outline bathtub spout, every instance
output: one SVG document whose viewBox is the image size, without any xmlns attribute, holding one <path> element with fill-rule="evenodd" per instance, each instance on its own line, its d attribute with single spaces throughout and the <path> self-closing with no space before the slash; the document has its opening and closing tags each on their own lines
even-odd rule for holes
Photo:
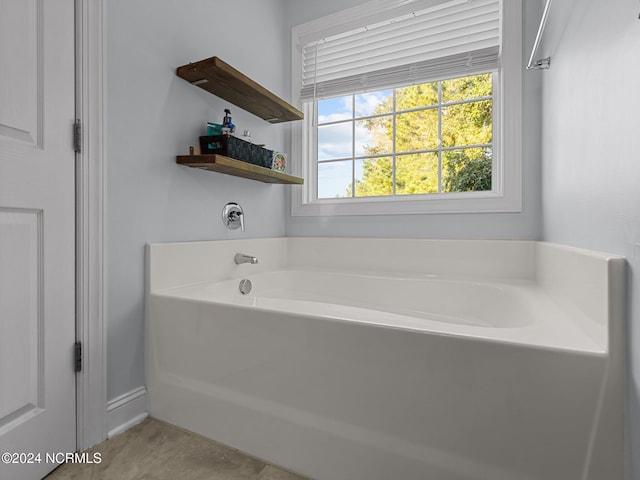
<svg viewBox="0 0 640 480">
<path fill-rule="evenodd" d="M 258 263 L 258 259 L 256 257 L 240 253 L 236 253 L 235 257 L 234 255 L 234 260 L 236 264 L 241 264 L 245 263 L 256 264 Z"/>
</svg>

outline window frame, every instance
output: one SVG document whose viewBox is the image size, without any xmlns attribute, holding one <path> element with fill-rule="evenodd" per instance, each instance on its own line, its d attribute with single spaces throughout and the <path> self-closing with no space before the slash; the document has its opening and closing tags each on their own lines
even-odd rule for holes
<svg viewBox="0 0 640 480">
<path fill-rule="evenodd" d="M 317 127 L 310 127 L 314 114 L 313 102 L 302 103 L 300 99 L 301 71 L 301 39 L 318 38 L 351 29 L 360 24 L 400 15 L 417 8 L 417 4 L 435 4 L 447 0 L 417 0 L 408 4 L 405 0 L 386 1 L 376 0 L 366 4 L 292 28 L 292 100 L 304 112 L 305 120 L 292 124 L 291 153 L 293 174 L 301 176 L 305 179 L 305 184 L 291 188 L 291 215 L 298 216 L 417 214 L 508 212 L 522 212 L 522 0 L 507 0 L 503 2 L 501 69 L 495 73 L 493 99 L 494 119 L 494 162 L 492 170 L 492 191 L 438 193 L 434 194 L 369 197 L 355 197 L 320 199 L 316 198 L 317 186 Z"/>
</svg>

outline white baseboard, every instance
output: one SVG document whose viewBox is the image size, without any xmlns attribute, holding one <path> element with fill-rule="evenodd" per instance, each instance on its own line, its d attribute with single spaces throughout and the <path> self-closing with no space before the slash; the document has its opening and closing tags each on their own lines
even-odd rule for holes
<svg viewBox="0 0 640 480">
<path fill-rule="evenodd" d="M 149 414 L 148 394 L 145 386 L 142 386 L 113 399 L 107 402 L 107 422 L 108 438 L 123 432 L 128 429 L 144 420 Z"/>
</svg>

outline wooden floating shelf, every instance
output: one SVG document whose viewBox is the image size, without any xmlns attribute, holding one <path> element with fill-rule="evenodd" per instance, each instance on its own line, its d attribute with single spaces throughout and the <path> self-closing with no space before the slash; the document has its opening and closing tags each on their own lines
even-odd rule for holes
<svg viewBox="0 0 640 480">
<path fill-rule="evenodd" d="M 232 175 L 259 181 L 266 183 L 283 184 L 303 184 L 304 180 L 301 178 L 234 159 L 222 155 L 214 154 L 204 154 L 202 155 L 185 155 L 177 156 L 177 163 L 181 165 Z"/>
<path fill-rule="evenodd" d="M 175 73 L 180 77 L 197 86 L 271 123 L 279 123 L 304 119 L 303 113 L 272 93 L 216 56 L 210 58 L 178 67 Z"/>
</svg>

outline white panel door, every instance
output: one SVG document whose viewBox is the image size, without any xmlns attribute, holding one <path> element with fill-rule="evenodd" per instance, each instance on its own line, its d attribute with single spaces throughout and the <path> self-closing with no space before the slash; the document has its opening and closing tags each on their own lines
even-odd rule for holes
<svg viewBox="0 0 640 480">
<path fill-rule="evenodd" d="M 75 333 L 75 159 L 72 143 L 72 128 L 74 116 L 74 0 L 0 0 L 0 455 L 0 479 L 40 479 L 57 465 L 46 455 L 76 451 L 75 380 L 73 356 Z"/>
</svg>

